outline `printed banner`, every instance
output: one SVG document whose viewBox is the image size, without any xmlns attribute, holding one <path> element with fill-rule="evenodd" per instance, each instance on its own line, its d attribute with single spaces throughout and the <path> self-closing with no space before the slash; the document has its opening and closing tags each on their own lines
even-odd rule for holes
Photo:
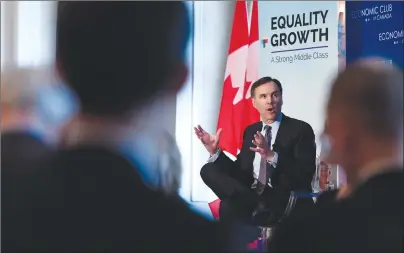
<svg viewBox="0 0 404 253">
<path fill-rule="evenodd" d="M 346 46 L 347 54 L 346 56 L 348 64 L 362 57 L 380 57 L 384 58 L 389 62 L 395 64 L 403 69 L 403 52 L 404 44 L 403 29 L 404 23 L 403 18 L 404 6 L 404 2 L 382 1 L 350 1 L 346 3 Z"/>
<path fill-rule="evenodd" d="M 328 95 L 329 86 L 338 69 L 339 64 L 338 49 L 338 20 L 339 16 L 338 9 L 338 2 L 314 1 L 297 2 L 277 1 L 259 1 L 259 22 L 261 45 L 259 72 L 261 76 L 269 76 L 277 79 L 283 84 L 283 112 L 287 115 L 308 122 L 313 128 L 317 137 L 322 132 L 324 124 L 324 108 Z"/>
</svg>

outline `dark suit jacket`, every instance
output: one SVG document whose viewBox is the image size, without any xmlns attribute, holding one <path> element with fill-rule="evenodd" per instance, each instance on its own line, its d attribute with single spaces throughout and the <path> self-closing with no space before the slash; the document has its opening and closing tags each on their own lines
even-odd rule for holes
<svg viewBox="0 0 404 253">
<path fill-rule="evenodd" d="M 1 133 L 1 168 L 2 178 L 5 182 L 3 183 L 8 183 L 9 181 L 4 179 L 9 176 L 21 176 L 32 170 L 32 167 L 39 161 L 45 158 L 50 154 L 52 149 L 47 145 L 39 138 L 30 133 L 16 130 L 17 131 L 12 131 Z"/>
<path fill-rule="evenodd" d="M 1 133 L 1 202 L 2 248 L 3 250 L 15 243 L 16 236 L 20 239 L 30 235 L 25 234 L 23 228 L 26 221 L 21 218 L 22 205 L 27 199 L 27 194 L 30 190 L 28 186 L 32 179 L 32 175 L 37 164 L 48 157 L 52 154 L 52 149 L 38 138 L 39 137 L 25 131 L 16 130 Z M 14 217 L 20 217 L 20 219 L 14 219 Z"/>
<path fill-rule="evenodd" d="M 337 201 L 336 199 L 338 192 L 338 190 L 328 190 L 321 193 L 320 194 L 317 198 L 316 202 L 316 206 L 320 206 L 325 207 L 333 204 Z"/>
<path fill-rule="evenodd" d="M 277 135 L 273 146 L 273 150 L 278 153 L 278 162 L 271 178 L 272 187 L 280 191 L 289 192 L 292 190 L 297 191 L 308 192 L 312 191 L 311 183 L 316 169 L 316 153 L 315 136 L 312 128 L 308 123 L 283 115 Z M 251 151 L 249 147 L 255 147 L 252 143 L 253 137 L 256 132 L 262 130 L 262 122 L 257 122 L 247 127 L 244 132 L 243 137 L 243 143 L 242 148 L 235 162 L 231 161 L 226 155 L 222 153 L 215 162 L 228 169 L 229 173 L 237 178 L 247 186 L 250 187 L 253 182 L 253 164 L 255 152 Z"/>
<path fill-rule="evenodd" d="M 31 202 L 26 205 L 27 214 L 31 219 L 31 223 L 25 228 L 31 230 L 32 238 L 26 241 L 20 242 L 15 246 L 20 250 L 34 250 L 38 252 L 168 252 L 206 252 L 223 250 L 227 241 L 227 231 L 221 230 L 217 223 L 212 223 L 189 210 L 185 203 L 177 196 L 168 197 L 161 193 L 153 191 L 144 185 L 135 167 L 120 155 L 111 150 L 97 147 L 84 146 L 72 149 L 60 151 L 57 155 L 45 163 L 40 169 L 32 187 Z"/>
<path fill-rule="evenodd" d="M 404 208 L 403 183 L 404 175 L 401 167 L 401 171 L 386 173 L 374 176 L 357 189 L 351 196 L 346 199 L 338 201 L 327 201 L 304 216 L 293 217 L 281 224 L 279 230 L 275 232 L 269 248 L 271 252 L 403 252 L 403 218 Z"/>
</svg>

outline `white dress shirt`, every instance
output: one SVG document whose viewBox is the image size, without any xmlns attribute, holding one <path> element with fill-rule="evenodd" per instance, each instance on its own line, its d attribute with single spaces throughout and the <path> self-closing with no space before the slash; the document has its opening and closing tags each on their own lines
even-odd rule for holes
<svg viewBox="0 0 404 253">
<path fill-rule="evenodd" d="M 257 183 L 258 177 L 259 179 L 260 169 L 261 156 L 259 153 L 255 153 L 255 155 L 253 163 L 253 174 L 254 182 L 251 187 L 251 188 L 255 188 Z M 275 121 L 270 124 L 271 128 L 271 146 L 270 148 L 272 149 L 275 142 L 282 118 L 282 112 Z M 268 161 L 275 169 L 277 164 L 278 158 L 278 154 L 274 151 L 274 156 L 271 161 Z M 218 157 L 222 151 L 219 148 L 218 151 L 208 159 L 208 162 L 214 162 Z M 263 125 L 262 127 L 261 132 L 265 137 L 265 131 L 264 129 L 266 124 L 263 121 Z M 268 185 L 272 187 L 271 183 L 271 179 L 269 177 Z"/>
</svg>

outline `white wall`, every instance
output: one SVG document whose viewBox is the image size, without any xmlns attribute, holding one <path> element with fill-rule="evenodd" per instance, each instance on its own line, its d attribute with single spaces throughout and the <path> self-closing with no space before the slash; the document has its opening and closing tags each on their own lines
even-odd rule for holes
<svg viewBox="0 0 404 253">
<path fill-rule="evenodd" d="M 194 4 L 194 32 L 193 65 L 193 82 L 189 82 L 177 98 L 176 129 L 176 136 L 179 147 L 183 157 L 184 174 L 181 195 L 186 199 L 194 201 L 209 201 L 216 197 L 205 185 L 202 181 L 199 173 L 200 169 L 206 161 L 208 154 L 198 139 L 194 138 L 193 127 L 200 123 L 208 132 L 214 132 L 216 128 L 221 99 L 224 74 L 229 42 L 235 2 L 229 1 L 197 1 L 192 3 Z"/>
<path fill-rule="evenodd" d="M 35 66 L 53 63 L 55 55 L 54 51 L 55 49 L 54 45 L 56 9 L 56 2 L 36 1 L 18 1 L 18 13 L 16 22 L 17 28 L 17 37 L 16 44 L 17 42 L 16 58 L 19 66 Z"/>
<path fill-rule="evenodd" d="M 10 1 L 1 1 L 1 69 L 15 62 L 15 50 L 16 30 L 16 17 L 18 10 L 18 3 Z"/>
<path fill-rule="evenodd" d="M 190 16 L 192 24 L 191 29 L 191 36 L 187 51 L 188 64 L 189 68 L 189 76 L 187 82 L 179 93 L 176 98 L 176 107 L 173 115 L 171 115 L 175 120 L 175 135 L 178 147 L 181 154 L 183 170 L 182 179 L 182 184 L 179 192 L 182 197 L 188 201 L 190 200 L 191 188 L 191 173 L 190 169 L 191 159 L 190 153 L 188 152 L 191 148 L 192 125 L 190 120 L 192 116 L 192 101 L 193 79 L 193 73 L 194 69 L 193 65 L 194 53 L 194 40 L 193 36 L 194 30 L 194 8 L 195 2 L 187 2 L 187 5 L 191 14 Z"/>
<path fill-rule="evenodd" d="M 4 3 L 2 0 L 0 3 L 1 4 L 0 8 L 1 14 L 0 13 L 1 22 L 1 26 L 0 30 L 1 34 L 0 36 L 1 42 L 0 41 L 1 49 L 0 53 L 1 61 L 1 69 L 3 68 L 4 50 L 4 35 L 5 35 L 4 31 L 5 27 L 4 16 L 5 13 L 4 8 Z"/>
<path fill-rule="evenodd" d="M 293 32 L 299 32 L 306 31 L 310 29 L 322 29 L 323 33 L 328 28 L 328 41 L 310 40 L 306 43 L 282 46 L 274 48 L 270 46 L 270 42 L 267 47 L 260 47 L 260 76 L 271 76 L 279 79 L 282 84 L 284 90 L 282 111 L 287 115 L 305 121 L 311 125 L 317 138 L 317 143 L 319 143 L 319 137 L 323 130 L 324 122 L 324 107 L 328 98 L 328 93 L 329 87 L 338 70 L 338 7 L 337 2 L 315 1 L 308 1 L 302 5 L 297 2 L 266 1 L 259 3 L 259 10 L 260 36 L 265 37 L 270 39 L 272 35 L 278 35 L 281 33 L 289 34 Z M 314 23 L 306 27 L 299 27 L 271 30 L 271 18 L 275 17 L 299 14 L 306 14 L 316 10 L 329 11 L 324 24 L 319 19 L 319 23 Z M 305 60 L 298 60 L 295 56 L 304 54 L 312 58 Z M 278 57 L 291 59 L 291 61 L 277 61 Z M 328 48 L 314 48 L 320 46 Z"/>
<path fill-rule="evenodd" d="M 35 67 L 52 64 L 54 59 L 54 37 L 55 21 L 54 23 L 56 2 L 48 1 L 1 1 L 1 69 L 9 67 Z"/>
</svg>

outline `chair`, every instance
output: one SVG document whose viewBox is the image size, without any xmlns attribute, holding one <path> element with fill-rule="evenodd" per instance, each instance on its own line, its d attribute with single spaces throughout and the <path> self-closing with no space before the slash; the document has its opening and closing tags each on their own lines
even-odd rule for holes
<svg viewBox="0 0 404 253">
<path fill-rule="evenodd" d="M 272 224 L 268 224 L 264 226 L 259 226 L 261 230 L 261 236 L 259 239 L 259 247 L 262 252 L 267 252 L 267 247 L 269 240 L 270 240 L 273 233 L 276 228 L 283 220 L 289 216 L 295 207 L 296 203 L 299 198 L 316 198 L 318 194 L 316 193 L 310 193 L 296 192 L 292 191 L 290 194 L 289 198 L 288 203 L 283 214 L 280 219 L 275 222 Z"/>
<path fill-rule="evenodd" d="M 282 216 L 277 222 L 263 226 L 260 226 L 261 232 L 261 236 L 259 239 L 259 244 L 262 252 L 266 252 L 267 250 L 268 241 L 269 241 L 273 232 L 276 227 L 285 217 L 289 216 L 289 215 L 293 209 L 296 203 L 297 199 L 293 190 L 290 194 L 289 198 L 288 203 Z"/>
</svg>

